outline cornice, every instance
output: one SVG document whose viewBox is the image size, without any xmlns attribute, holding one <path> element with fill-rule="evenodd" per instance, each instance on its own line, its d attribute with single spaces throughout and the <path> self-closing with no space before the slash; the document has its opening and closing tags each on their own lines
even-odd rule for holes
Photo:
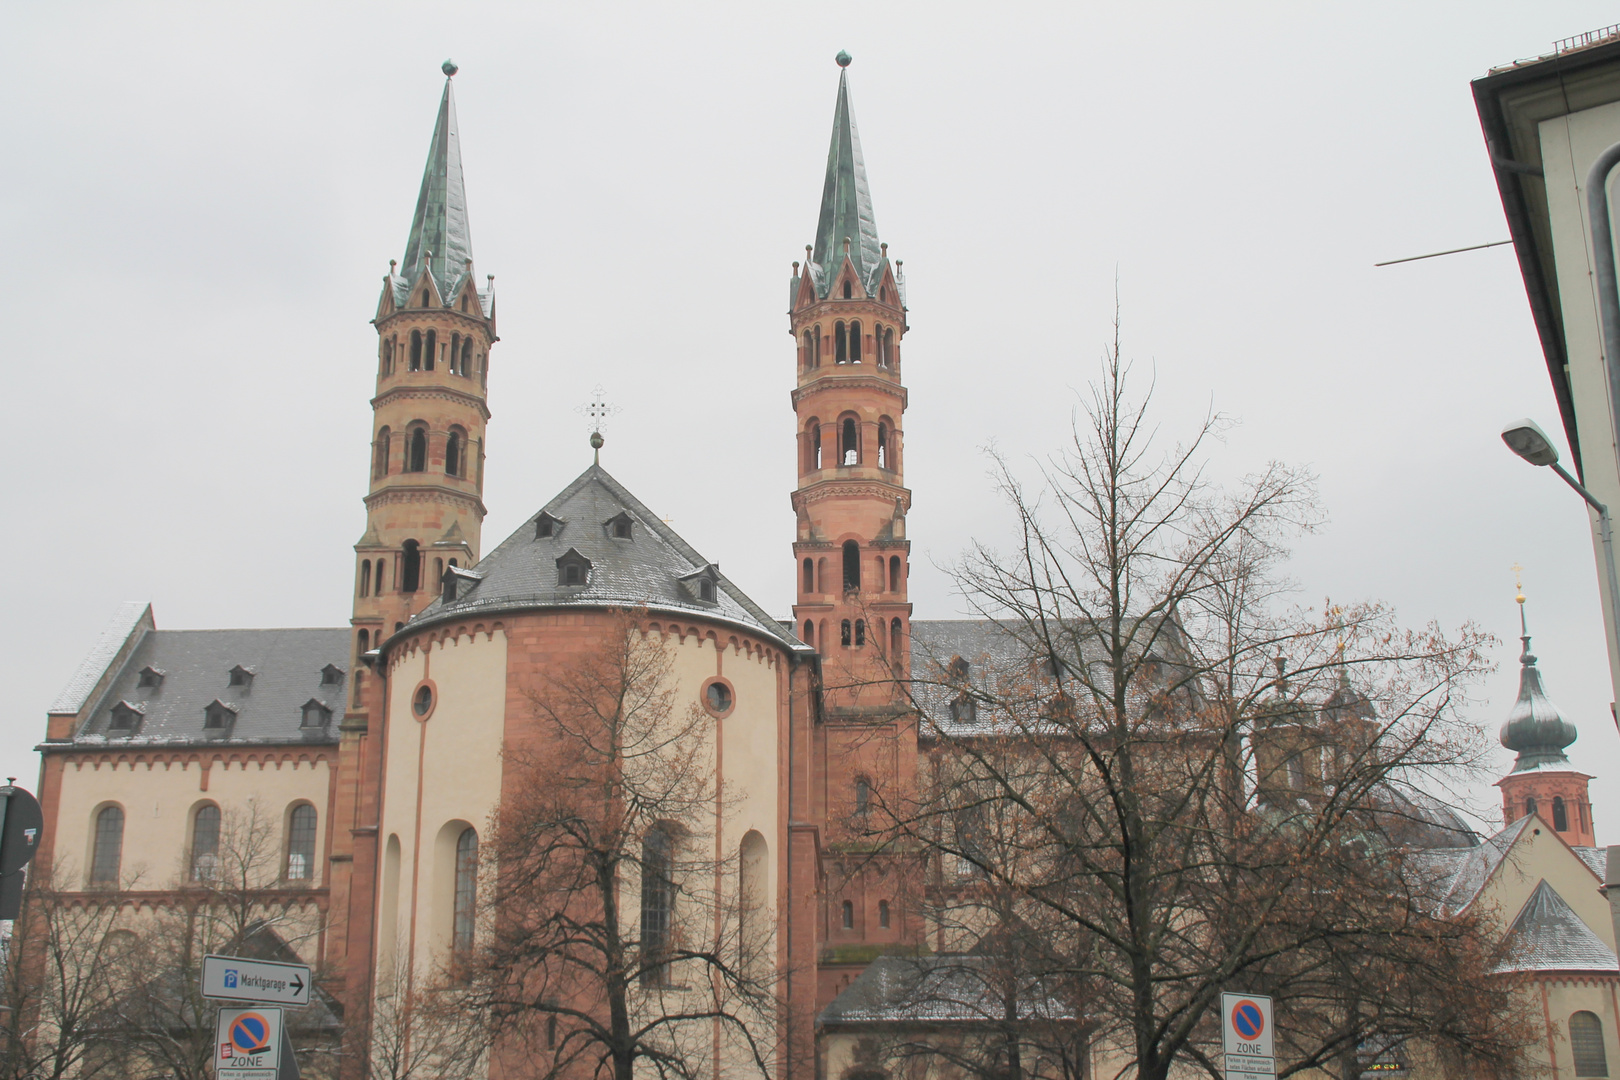
<svg viewBox="0 0 1620 1080">
<path fill-rule="evenodd" d="M 465 392 L 443 384 L 424 385 L 403 384 L 390 387 L 377 394 L 371 401 L 374 411 L 399 399 L 436 399 L 456 401 L 475 406 L 486 423 L 492 416 L 483 397 Z M 396 374 L 385 378 L 399 378 Z"/>
<path fill-rule="evenodd" d="M 374 490 L 365 497 L 364 503 L 368 510 L 382 505 L 429 502 L 442 497 L 463 504 L 475 510 L 480 524 L 488 511 L 478 495 L 436 485 L 399 485 Z"/>
<path fill-rule="evenodd" d="M 864 372 L 848 374 L 833 370 L 795 388 L 791 393 L 792 405 L 796 411 L 803 400 L 826 392 L 859 389 L 877 389 L 899 399 L 902 412 L 909 405 L 909 394 L 907 388 L 900 383 L 898 377 L 884 377 Z M 835 365 L 841 367 L 867 366 L 863 365 Z"/>
<path fill-rule="evenodd" d="M 802 510 L 810 504 L 833 498 L 868 497 L 881 498 L 889 502 L 899 498 L 903 512 L 909 512 L 911 501 L 910 490 L 898 485 L 866 479 L 842 479 L 834 478 L 818 481 L 811 485 L 794 490 L 791 495 L 794 511 Z"/>
<path fill-rule="evenodd" d="M 388 325 L 401 320 L 406 316 L 425 317 L 424 324 L 432 322 L 440 322 L 442 317 L 448 317 L 450 325 L 472 326 L 485 331 L 486 337 L 491 344 L 498 339 L 491 333 L 492 320 L 484 317 L 462 312 L 453 308 L 431 307 L 427 308 L 415 307 L 397 308 L 380 319 L 374 319 L 373 323 L 380 335 Z"/>
<path fill-rule="evenodd" d="M 906 312 L 901 308 L 891 304 L 886 304 L 876 297 L 842 299 L 829 297 L 789 312 L 793 333 L 796 338 L 807 325 L 820 319 L 857 318 L 868 312 L 876 314 L 900 327 L 906 324 Z"/>
</svg>

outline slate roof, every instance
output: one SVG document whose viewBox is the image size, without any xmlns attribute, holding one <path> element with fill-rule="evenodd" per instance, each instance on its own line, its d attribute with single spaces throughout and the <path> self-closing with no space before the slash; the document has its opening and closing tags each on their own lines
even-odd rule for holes
<svg viewBox="0 0 1620 1080">
<path fill-rule="evenodd" d="M 1459 913 L 1471 905 L 1506 857 L 1513 844 L 1534 819 L 1525 816 L 1477 846 L 1428 849 L 1413 852 L 1411 858 L 1414 866 L 1429 873 L 1432 899 L 1438 911 L 1447 915 Z"/>
<path fill-rule="evenodd" d="M 594 464 L 458 580 L 458 596 L 448 603 L 441 596 L 412 618 L 407 629 L 489 612 L 555 607 L 642 607 L 731 623 L 804 654 L 812 651 L 756 604 L 598 464 Z M 584 585 L 560 585 L 558 560 L 573 551 L 591 562 Z M 717 590 L 713 602 L 700 600 L 691 577 L 710 567 Z M 622 513 L 630 515 L 632 536 L 627 540 L 614 537 L 608 523 Z M 536 522 L 545 514 L 561 522 L 548 537 L 536 537 Z"/>
<path fill-rule="evenodd" d="M 818 1014 L 819 1025 L 908 1022 L 919 1023 L 972 1023 L 1003 1022 L 1006 1007 L 992 982 L 1003 974 L 992 967 L 990 958 L 972 954 L 917 957 L 883 956 L 875 960 Z M 1020 990 L 1020 1020 L 1073 1020 L 1074 1011 L 1033 981 Z"/>
<path fill-rule="evenodd" d="M 131 600 L 120 605 L 103 629 L 95 644 L 77 669 L 67 685 L 53 702 L 47 711 L 53 714 L 76 714 L 82 709 L 111 664 L 149 610 L 149 605 Z"/>
<path fill-rule="evenodd" d="M 340 628 L 208 630 L 147 630 L 110 680 L 71 739 L 72 746 L 165 745 L 336 744 L 349 684 L 350 631 Z M 138 727 L 130 732 L 108 729 L 112 713 L 121 701 L 141 715 Z M 216 700 L 235 712 L 235 719 L 224 729 L 205 729 L 205 709 Z M 331 710 L 329 721 L 319 726 L 303 726 L 303 706 L 313 698 Z M 239 664 L 255 673 L 246 686 L 229 686 L 229 672 Z M 140 687 L 140 672 L 149 666 L 163 673 L 157 686 Z M 322 670 L 330 664 L 344 672 L 337 683 L 322 685 Z"/>
<path fill-rule="evenodd" d="M 1606 848 L 1600 847 L 1572 846 L 1572 849 L 1592 871 L 1600 882 L 1606 881 Z"/>
<path fill-rule="evenodd" d="M 1500 972 L 1522 972 L 1566 970 L 1615 972 L 1620 966 L 1615 954 L 1569 906 L 1559 893 L 1543 878 L 1518 914 L 1504 939 L 1505 959 L 1492 970 Z"/>
</svg>

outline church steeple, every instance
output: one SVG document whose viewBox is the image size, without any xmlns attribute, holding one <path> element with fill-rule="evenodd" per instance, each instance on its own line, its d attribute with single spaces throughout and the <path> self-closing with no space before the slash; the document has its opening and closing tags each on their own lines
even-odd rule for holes
<svg viewBox="0 0 1620 1080">
<path fill-rule="evenodd" d="M 493 289 L 479 290 L 473 274 L 461 156 L 451 84 L 456 65 L 444 62 L 446 78 L 401 274 L 391 263 L 373 322 L 380 336 L 365 530 L 357 543 L 353 618 L 357 653 L 378 645 L 437 597 L 443 573 L 450 566 L 468 567 L 478 560 L 484 506 L 481 501 L 490 349 L 496 340 Z M 353 713 L 367 708 L 358 678 Z"/>
<path fill-rule="evenodd" d="M 472 254 L 457 120 L 453 92 L 453 77 L 459 68 L 447 59 L 442 66 L 446 78 L 402 267 L 405 288 L 415 284 L 425 265 L 430 269 L 441 297 L 454 295 L 464 276 L 470 273 Z"/>
<path fill-rule="evenodd" d="M 1531 643 L 1524 609 L 1525 599 L 1522 589 L 1516 597 L 1521 613 L 1521 668 L 1519 694 L 1499 735 L 1502 745 L 1518 754 L 1512 771 L 1497 784 L 1502 790 L 1505 825 L 1535 814 L 1570 844 L 1578 846 L 1595 846 L 1588 787 L 1589 775 L 1576 771 L 1563 751 L 1578 738 L 1575 726 L 1566 720 L 1546 694 Z"/>
<path fill-rule="evenodd" d="M 841 51 L 836 58 L 841 70 L 825 179 L 811 266 L 819 297 L 826 298 L 847 254 L 866 292 L 876 291 L 875 272 L 886 259 L 879 242 L 861 145 L 850 101 L 848 79 L 849 53 Z"/>
</svg>

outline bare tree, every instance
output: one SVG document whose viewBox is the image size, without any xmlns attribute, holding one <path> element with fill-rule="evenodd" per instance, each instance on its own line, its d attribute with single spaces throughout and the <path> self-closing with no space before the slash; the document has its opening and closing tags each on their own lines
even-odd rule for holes
<svg viewBox="0 0 1620 1080">
<path fill-rule="evenodd" d="M 395 942 L 391 955 L 379 968 L 369 1039 L 368 1070 L 369 1080 L 472 1080 L 485 1074 L 485 1056 L 488 1049 L 488 1026 L 471 990 L 459 973 L 445 972 L 424 988 L 412 985 L 407 946 Z"/>
<path fill-rule="evenodd" d="M 119 928 L 128 892 L 137 882 L 126 879 L 122 888 L 93 893 L 64 891 L 54 887 L 51 867 L 42 866 L 31 871 L 22 907 L 5 949 L 4 1014 L 5 1057 L 0 1076 L 10 1080 L 51 1080 L 71 1076 L 84 1080 L 123 1075 L 120 1044 L 110 1022 L 117 999 L 127 991 L 125 959 L 135 936 Z M 55 873 L 70 880 L 74 877 L 59 864 Z"/>
<path fill-rule="evenodd" d="M 762 1075 L 768 1071 L 774 1015 L 769 989 L 775 971 L 763 918 L 746 918 L 736 899 L 737 859 L 717 850 L 718 806 L 713 755 L 714 723 L 695 702 L 678 701 L 672 648 L 659 634 L 644 632 L 635 613 L 616 613 L 597 647 L 552 673 L 533 697 L 535 738 L 508 747 L 509 790 L 493 829 L 497 870 L 486 896 L 487 943 L 461 970 L 487 1009 L 500 1045 L 520 1047 L 536 1076 L 585 1075 L 630 1080 L 638 1072 L 686 1078 L 704 1074 L 723 1034 Z"/>
<path fill-rule="evenodd" d="M 978 546 L 955 568 L 957 586 L 996 631 L 981 656 L 913 658 L 911 694 L 924 723 L 925 762 L 915 803 L 886 804 L 893 842 L 924 844 L 933 854 L 927 914 L 947 950 L 965 955 L 953 985 L 974 984 L 962 1009 L 995 1034 L 970 1052 L 904 1038 L 895 1053 L 942 1057 L 980 1077 L 1068 1076 L 1068 1032 L 1086 1020 L 1108 1059 L 1144 1080 L 1164 1080 L 1175 1065 L 1221 1075 L 1216 1007 L 1223 989 L 1272 994 L 1277 1000 L 1279 1075 L 1321 1068 L 1357 1080 L 1357 1051 L 1372 1044 L 1506 1068 L 1528 1040 L 1527 1018 L 1506 980 L 1492 976 L 1491 928 L 1440 910 L 1424 849 L 1464 840 L 1433 795 L 1471 774 L 1481 744 L 1459 712 L 1491 640 L 1476 630 L 1405 629 L 1377 604 L 1316 613 L 1284 607 L 1286 539 L 1320 520 L 1309 475 L 1274 463 L 1224 492 L 1206 480 L 1201 448 L 1221 422 L 1210 416 L 1185 444 L 1159 451 L 1147 398 L 1133 403 L 1116 335 L 1066 451 L 1050 461 L 1033 491 L 999 461 L 999 477 L 1019 530 L 1015 551 Z"/>
</svg>

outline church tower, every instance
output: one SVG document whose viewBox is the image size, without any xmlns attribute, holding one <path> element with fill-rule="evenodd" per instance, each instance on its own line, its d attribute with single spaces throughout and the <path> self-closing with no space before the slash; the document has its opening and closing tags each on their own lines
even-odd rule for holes
<svg viewBox="0 0 1620 1080">
<path fill-rule="evenodd" d="M 1521 592 L 1517 597 L 1521 613 L 1521 680 L 1519 693 L 1509 717 L 1500 730 L 1500 743 L 1517 754 L 1513 770 L 1496 784 L 1502 791 L 1505 826 L 1533 814 L 1572 846 L 1596 846 L 1588 785 L 1591 777 L 1574 769 L 1564 751 L 1579 735 L 1574 725 L 1565 720 L 1544 691 L 1536 657 L 1532 654 L 1524 613 L 1525 597 Z"/>
<path fill-rule="evenodd" d="M 435 598 L 446 567 L 469 567 L 478 560 L 484 506 L 482 499 L 489 352 L 496 339 L 493 277 L 481 291 L 474 271 L 452 81 L 456 65 L 444 62 L 445 83 L 402 266 L 391 262 L 373 322 L 380 337 L 364 534 L 357 544 L 353 620 L 358 655 L 376 646 Z M 364 705 L 360 680 L 356 680 L 356 707 Z"/>
<path fill-rule="evenodd" d="M 890 691 L 862 693 L 862 686 L 884 681 L 905 668 L 911 609 L 907 596 L 909 545 L 904 524 L 911 496 L 903 481 L 902 419 L 908 396 L 901 380 L 901 340 L 907 329 L 903 279 L 878 238 L 862 152 L 850 101 L 847 73 L 849 54 L 838 54 L 841 69 L 832 135 L 815 241 L 802 268 L 795 262 L 790 295 L 791 330 L 797 344 L 797 383 L 793 395 L 798 435 L 798 481 L 791 500 L 797 516 L 795 623 L 801 639 L 821 652 L 828 686 L 845 686 L 832 700 L 845 709 L 888 708 Z"/>
</svg>

